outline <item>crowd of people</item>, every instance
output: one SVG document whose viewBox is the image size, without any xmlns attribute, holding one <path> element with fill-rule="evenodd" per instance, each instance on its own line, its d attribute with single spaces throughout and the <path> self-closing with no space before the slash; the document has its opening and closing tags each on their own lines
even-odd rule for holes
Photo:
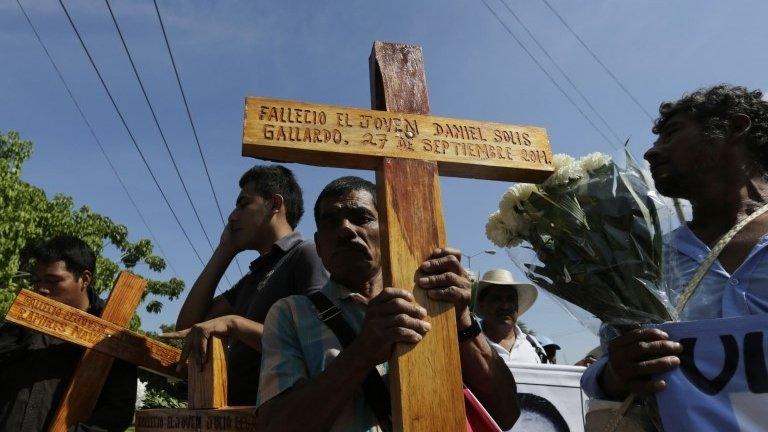
<svg viewBox="0 0 768 432">
<path fill-rule="evenodd" d="M 239 179 L 240 193 L 218 245 L 186 297 L 170 338 L 185 338 L 182 361 L 205 363 L 209 338 L 216 336 L 227 338 L 228 404 L 257 407 L 261 431 L 362 431 L 391 429 L 390 397 L 386 383 L 388 361 L 396 344 L 418 344 L 431 329 L 425 309 L 416 303 L 408 287 L 385 287 L 382 280 L 379 215 L 375 184 L 357 177 L 342 177 L 328 184 L 316 199 L 313 211 L 316 228 L 313 243 L 295 229 L 304 212 L 302 191 L 290 169 L 277 165 L 260 165 L 249 170 Z M 692 203 L 693 219 L 674 231 L 670 252 L 683 268 L 678 280 L 670 281 L 674 291 L 685 285 L 716 241 L 740 220 L 768 202 L 768 105 L 760 92 L 729 85 L 719 85 L 690 93 L 677 101 L 662 104 L 652 131 L 659 136 L 645 155 L 658 191 L 669 197 L 685 199 Z M 476 282 L 476 304 L 472 307 L 472 283 L 461 263 L 461 252 L 443 244 L 421 263 L 416 286 L 433 299 L 451 303 L 455 311 L 463 381 L 502 429 L 512 428 L 520 412 L 512 367 L 517 363 L 554 364 L 559 346 L 550 339 L 523 333 L 517 320 L 536 302 L 537 290 L 532 284 L 516 281 L 508 269 L 491 269 Z M 0 432 L 45 430 L 82 352 L 72 345 L 9 323 L 0 325 Z M 667 384 L 657 376 L 678 366 L 682 346 L 654 328 L 605 331 L 612 336 L 578 364 L 589 366 L 582 376 L 582 388 L 592 398 L 621 400 L 630 393 L 647 394 L 661 391 Z M 682 318 L 687 321 L 768 313 L 766 236 L 767 216 L 755 219 L 728 244 L 685 309 Z M 105 304 L 90 287 L 95 275 L 95 254 L 76 236 L 57 236 L 35 246 L 29 255 L 36 292 L 97 316 Z M 91 418 L 75 428 L 80 431 L 123 431 L 132 421 L 136 392 L 136 367 L 116 360 Z M 260 253 L 243 278 L 218 297 L 214 291 L 233 259 L 247 249 Z"/>
</svg>

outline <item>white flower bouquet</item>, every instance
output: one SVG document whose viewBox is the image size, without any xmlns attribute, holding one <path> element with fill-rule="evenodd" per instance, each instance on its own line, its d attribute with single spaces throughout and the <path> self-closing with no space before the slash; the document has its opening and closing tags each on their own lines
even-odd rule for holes
<svg viewBox="0 0 768 432">
<path fill-rule="evenodd" d="M 605 154 L 593 153 L 577 160 L 567 155 L 554 155 L 555 172 L 542 185 L 518 184 L 510 188 L 502 197 L 497 211 L 490 215 L 485 234 L 496 245 L 504 248 L 525 247 L 533 251 L 524 262 L 510 254 L 529 279 L 546 291 L 589 312 L 605 323 L 616 324 L 657 323 L 672 320 L 673 314 L 665 295 L 662 242 L 662 219 L 659 214 L 667 209 L 657 197 L 650 182 L 627 151 L 627 167 L 620 168 Z"/>
</svg>

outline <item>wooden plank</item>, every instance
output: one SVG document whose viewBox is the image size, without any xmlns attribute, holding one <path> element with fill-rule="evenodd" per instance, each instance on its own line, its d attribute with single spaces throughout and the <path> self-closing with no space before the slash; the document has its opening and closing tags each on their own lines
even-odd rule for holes
<svg viewBox="0 0 768 432">
<path fill-rule="evenodd" d="M 142 410 L 136 412 L 135 427 L 136 432 L 222 432 L 258 432 L 258 419 L 256 414 L 255 407 L 227 407 L 213 410 L 196 410 L 162 409 Z"/>
<path fill-rule="evenodd" d="M 71 426 L 88 419 L 94 409 L 101 391 L 111 369 L 114 358 L 108 355 L 87 349 L 83 354 L 59 404 L 58 408 L 49 426 L 49 432 L 64 432 Z M 126 271 L 122 271 L 118 276 L 101 316 L 105 320 L 120 326 L 127 326 L 134 314 L 141 300 L 146 284 L 145 280 Z"/>
<path fill-rule="evenodd" d="M 414 287 L 414 272 L 436 247 L 446 245 L 437 163 L 428 161 L 384 158 L 377 172 L 378 203 L 379 207 L 384 285 L 412 289 L 417 302 L 427 309 L 432 329 L 418 345 L 398 346 L 391 362 L 390 388 L 393 399 L 393 422 L 395 430 L 408 432 L 447 431 L 466 431 L 466 417 L 462 391 L 461 367 L 458 348 L 455 313 L 452 304 L 430 300 L 423 290 Z M 370 60 L 372 83 L 372 107 L 391 111 L 409 110 L 427 114 L 429 110 L 421 47 L 376 42 Z"/>
<path fill-rule="evenodd" d="M 182 377 L 175 369 L 180 357 L 180 350 L 145 336 L 130 331 L 120 326 L 91 315 L 84 311 L 68 306 L 27 290 L 22 290 L 12 304 L 6 316 L 6 320 L 86 348 L 91 348 L 99 352 L 128 362 L 166 376 Z"/>
<path fill-rule="evenodd" d="M 552 153 L 545 128 L 428 116 L 428 110 L 419 114 L 409 114 L 412 110 L 401 110 L 385 112 L 266 98 L 247 97 L 245 105 L 245 117 L 243 135 L 243 156 L 324 166 L 375 170 L 383 157 L 419 159 L 438 162 L 439 175 L 495 180 L 541 182 L 552 173 Z"/>
<path fill-rule="evenodd" d="M 225 407 L 227 403 L 227 372 L 224 345 L 221 337 L 215 336 L 209 339 L 209 359 L 201 368 L 195 360 L 188 360 L 188 400 L 190 409 L 205 409 Z"/>
</svg>

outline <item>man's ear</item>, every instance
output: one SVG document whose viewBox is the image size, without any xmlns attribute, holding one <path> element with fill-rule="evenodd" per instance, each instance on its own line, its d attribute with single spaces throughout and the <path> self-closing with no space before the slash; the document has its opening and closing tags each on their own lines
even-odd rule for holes
<svg viewBox="0 0 768 432">
<path fill-rule="evenodd" d="M 87 270 L 84 270 L 80 275 L 79 280 L 84 290 L 91 286 L 93 276 L 92 275 L 91 271 Z"/>
<path fill-rule="evenodd" d="M 751 119 L 748 115 L 744 114 L 735 114 L 730 118 L 729 131 L 732 137 L 737 137 L 742 138 L 750 132 L 752 124 Z"/>
<path fill-rule="evenodd" d="M 279 212 L 280 210 L 284 205 L 284 198 L 283 196 L 279 194 L 275 194 L 270 200 L 271 208 L 272 212 L 275 213 Z"/>
</svg>

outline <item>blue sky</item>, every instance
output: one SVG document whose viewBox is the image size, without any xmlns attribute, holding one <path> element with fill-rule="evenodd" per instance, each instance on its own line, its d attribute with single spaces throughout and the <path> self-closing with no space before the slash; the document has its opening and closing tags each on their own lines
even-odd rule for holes
<svg viewBox="0 0 768 432">
<path fill-rule="evenodd" d="M 226 216 L 235 201 L 238 176 L 257 161 L 240 156 L 244 96 L 254 95 L 367 108 L 370 104 L 367 60 L 374 40 L 414 43 L 423 46 L 432 111 L 435 115 L 541 126 L 548 130 L 553 150 L 579 156 L 596 150 L 622 156 L 599 135 L 525 54 L 480 0 L 387 1 L 381 2 L 339 0 L 332 2 L 308 1 L 160 1 L 160 6 L 218 196 Z M 650 112 L 655 113 L 659 103 L 704 85 L 725 82 L 763 87 L 768 56 L 759 48 L 768 37 L 764 21 L 768 6 L 762 1 L 549 1 Z M 104 160 L 13 0 L 0 1 L 0 52 L 4 53 L 0 76 L 0 131 L 16 130 L 35 143 L 35 152 L 22 177 L 50 193 L 64 193 L 127 226 L 133 240 L 149 235 Z M 190 286 L 202 268 L 154 186 L 101 87 L 57 2 L 24 0 L 24 4 L 108 152 L 180 277 Z M 211 239 L 216 242 L 222 228 L 177 88 L 151 1 L 114 1 L 113 7 L 178 164 Z M 71 0 L 66 3 L 129 124 L 198 250 L 206 259 L 211 253 L 176 177 L 103 2 Z M 638 157 L 653 139 L 648 117 L 627 97 L 540 0 L 506 1 L 618 134 Z M 485 221 L 509 183 L 443 178 L 442 191 L 449 243 L 471 254 L 492 247 L 483 234 Z M 545 295 L 522 318 L 533 328 L 561 343 L 567 362 L 574 362 L 595 345 L 597 340 Z M 321 187 L 334 178 L 351 172 L 372 179 L 372 173 L 293 165 L 310 209 Z M 512 30 L 598 125 L 602 126 L 498 0 L 487 0 Z M 473 271 L 512 266 L 504 250 L 493 256 L 482 254 L 472 259 Z M 161 315 L 142 314 L 147 329 L 175 320 L 180 301 L 168 304 Z M 306 236 L 315 232 L 311 214 L 298 227 Z M 244 270 L 254 254 L 243 254 L 239 260 Z M 233 282 L 240 276 L 234 264 L 227 274 Z M 162 276 L 175 275 L 169 268 Z"/>
</svg>

